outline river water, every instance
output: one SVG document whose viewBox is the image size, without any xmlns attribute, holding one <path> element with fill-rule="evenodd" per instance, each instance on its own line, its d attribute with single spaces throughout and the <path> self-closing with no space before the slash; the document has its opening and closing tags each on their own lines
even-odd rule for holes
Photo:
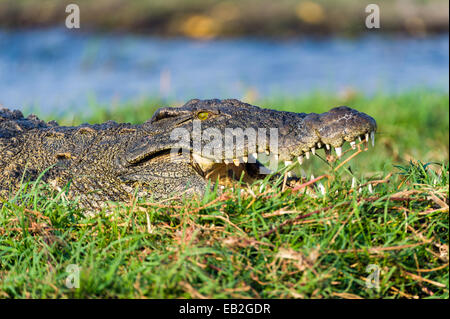
<svg viewBox="0 0 450 319">
<path fill-rule="evenodd" d="M 86 33 L 52 28 L 37 30 L 0 30 L 0 104 L 21 109 L 31 107 L 39 107 L 42 111 L 83 109 L 94 100 L 104 105 L 155 96 L 181 101 L 193 98 L 242 98 L 249 94 L 260 97 L 271 95 L 299 96 L 313 90 L 324 92 L 339 92 L 350 89 L 369 94 L 380 92 L 394 93 L 417 88 L 431 88 L 448 92 L 449 78 L 449 34 L 421 38 L 413 38 L 392 36 L 386 37 L 371 35 L 351 39 L 337 38 L 306 38 L 285 40 L 247 39 L 214 40 L 205 42 L 186 39 L 164 39 L 139 35 Z"/>
</svg>

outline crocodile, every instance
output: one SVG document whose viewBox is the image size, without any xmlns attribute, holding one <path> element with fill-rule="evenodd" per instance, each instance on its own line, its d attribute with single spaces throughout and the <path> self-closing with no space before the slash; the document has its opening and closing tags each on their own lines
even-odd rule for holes
<svg viewBox="0 0 450 319">
<path fill-rule="evenodd" d="M 33 114 L 26 117 L 18 110 L 0 109 L 0 198 L 8 198 L 26 182 L 40 179 L 54 189 L 61 191 L 70 199 L 76 199 L 81 206 L 97 209 L 104 207 L 107 202 L 127 202 L 136 198 L 150 197 L 159 200 L 197 195 L 202 196 L 208 187 L 212 187 L 217 183 L 223 187 L 236 179 L 249 182 L 262 177 L 267 173 L 261 157 L 265 156 L 272 161 L 285 161 L 288 165 L 295 161 L 301 163 L 322 148 L 329 154 L 334 147 L 337 157 L 342 156 L 342 145 L 347 141 L 353 148 L 358 139 L 364 143 L 373 138 L 377 128 L 376 121 L 368 115 L 346 106 L 337 107 L 321 114 L 296 113 L 262 108 L 233 99 L 220 100 L 216 99 L 206 100 L 193 99 L 180 107 L 163 107 L 157 110 L 151 118 L 142 124 L 118 123 L 111 121 L 100 124 L 83 124 L 79 126 L 60 126 L 55 121 L 45 122 Z"/>
</svg>

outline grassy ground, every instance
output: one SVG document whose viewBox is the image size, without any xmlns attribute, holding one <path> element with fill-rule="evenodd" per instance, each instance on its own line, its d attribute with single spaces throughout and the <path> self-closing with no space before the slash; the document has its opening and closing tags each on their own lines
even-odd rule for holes
<svg viewBox="0 0 450 319">
<path fill-rule="evenodd" d="M 370 98 L 356 95 L 334 96 L 315 94 L 300 98 L 271 98 L 255 104 L 293 111 L 321 112 L 340 103 L 353 106 L 373 116 L 379 124 L 376 146 L 338 167 L 339 162 L 327 167 L 318 158 L 304 168 L 308 176 L 313 172 L 326 189 L 325 196 L 318 190 L 318 182 L 298 183 L 295 188 L 286 187 L 282 177 L 274 181 L 262 180 L 250 186 L 230 188 L 220 195 L 212 192 L 202 199 L 186 200 L 183 205 L 178 204 L 146 202 L 122 204 L 109 215 L 102 212 L 94 217 L 84 217 L 74 204 L 65 200 L 63 194 L 50 191 L 41 183 L 28 184 L 12 198 L 4 203 L 0 211 L 0 297 L 33 298 L 75 297 L 164 298 L 238 298 L 243 297 L 278 298 L 449 298 L 448 244 L 449 240 L 448 201 L 449 102 L 448 94 L 419 90 L 395 96 L 378 95 Z M 60 120 L 67 124 L 77 124 L 86 120 L 93 122 L 109 119 L 136 122 L 151 115 L 159 101 L 143 101 L 110 109 L 95 106 L 89 116 L 68 116 Z M 80 288 L 68 288 L 65 283 L 70 270 L 69 265 L 80 267 Z M 379 270 L 379 287 L 368 287 L 366 280 L 375 278 Z M 351 187 L 352 175 L 362 186 L 360 191 Z"/>
</svg>

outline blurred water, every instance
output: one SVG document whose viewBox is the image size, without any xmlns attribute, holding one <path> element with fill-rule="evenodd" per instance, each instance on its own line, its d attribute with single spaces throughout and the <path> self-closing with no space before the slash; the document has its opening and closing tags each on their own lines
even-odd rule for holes
<svg viewBox="0 0 450 319">
<path fill-rule="evenodd" d="M 83 33 L 59 29 L 0 31 L 0 105 L 19 108 L 37 106 L 44 110 L 84 108 L 92 97 L 104 104 L 154 95 L 173 98 L 182 101 L 192 98 L 242 98 L 249 90 L 261 96 L 274 94 L 283 95 L 299 95 L 311 90 L 338 92 L 350 87 L 369 94 L 380 91 L 387 92 L 396 92 L 418 87 L 430 87 L 448 92 L 449 78 L 449 34 L 419 39 L 409 38 L 368 36 L 352 40 L 335 38 L 314 39 L 310 38 L 285 41 L 254 39 L 238 39 L 203 42 L 184 39 L 165 39 L 135 35 Z"/>
</svg>

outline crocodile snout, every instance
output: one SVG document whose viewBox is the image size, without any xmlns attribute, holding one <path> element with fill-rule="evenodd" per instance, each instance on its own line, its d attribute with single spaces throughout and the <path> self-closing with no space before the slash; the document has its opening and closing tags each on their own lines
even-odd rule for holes
<svg viewBox="0 0 450 319">
<path fill-rule="evenodd" d="M 342 146 L 345 142 L 349 142 L 352 148 L 356 148 L 356 141 L 368 141 L 371 139 L 374 145 L 375 133 L 377 129 L 376 121 L 368 115 L 346 106 L 341 106 L 331 109 L 330 111 L 320 114 L 313 113 L 309 114 L 296 114 L 291 119 L 289 129 L 282 130 L 289 133 L 281 135 L 280 159 L 291 161 L 293 157 L 297 157 L 298 161 L 302 163 L 304 157 L 309 158 L 311 153 L 314 155 L 317 149 L 324 148 L 327 153 L 334 147 L 338 157 L 342 156 Z"/>
<path fill-rule="evenodd" d="M 355 141 L 358 137 L 365 138 L 366 134 L 373 134 L 377 128 L 376 121 L 371 117 L 366 114 L 350 108 L 346 106 L 341 106 L 332 109 L 328 112 L 319 115 L 310 119 L 308 115 L 305 119 L 306 124 L 316 131 L 321 142 L 326 145 L 330 145 L 334 147 L 340 147 L 345 141 L 350 142 Z"/>
</svg>

